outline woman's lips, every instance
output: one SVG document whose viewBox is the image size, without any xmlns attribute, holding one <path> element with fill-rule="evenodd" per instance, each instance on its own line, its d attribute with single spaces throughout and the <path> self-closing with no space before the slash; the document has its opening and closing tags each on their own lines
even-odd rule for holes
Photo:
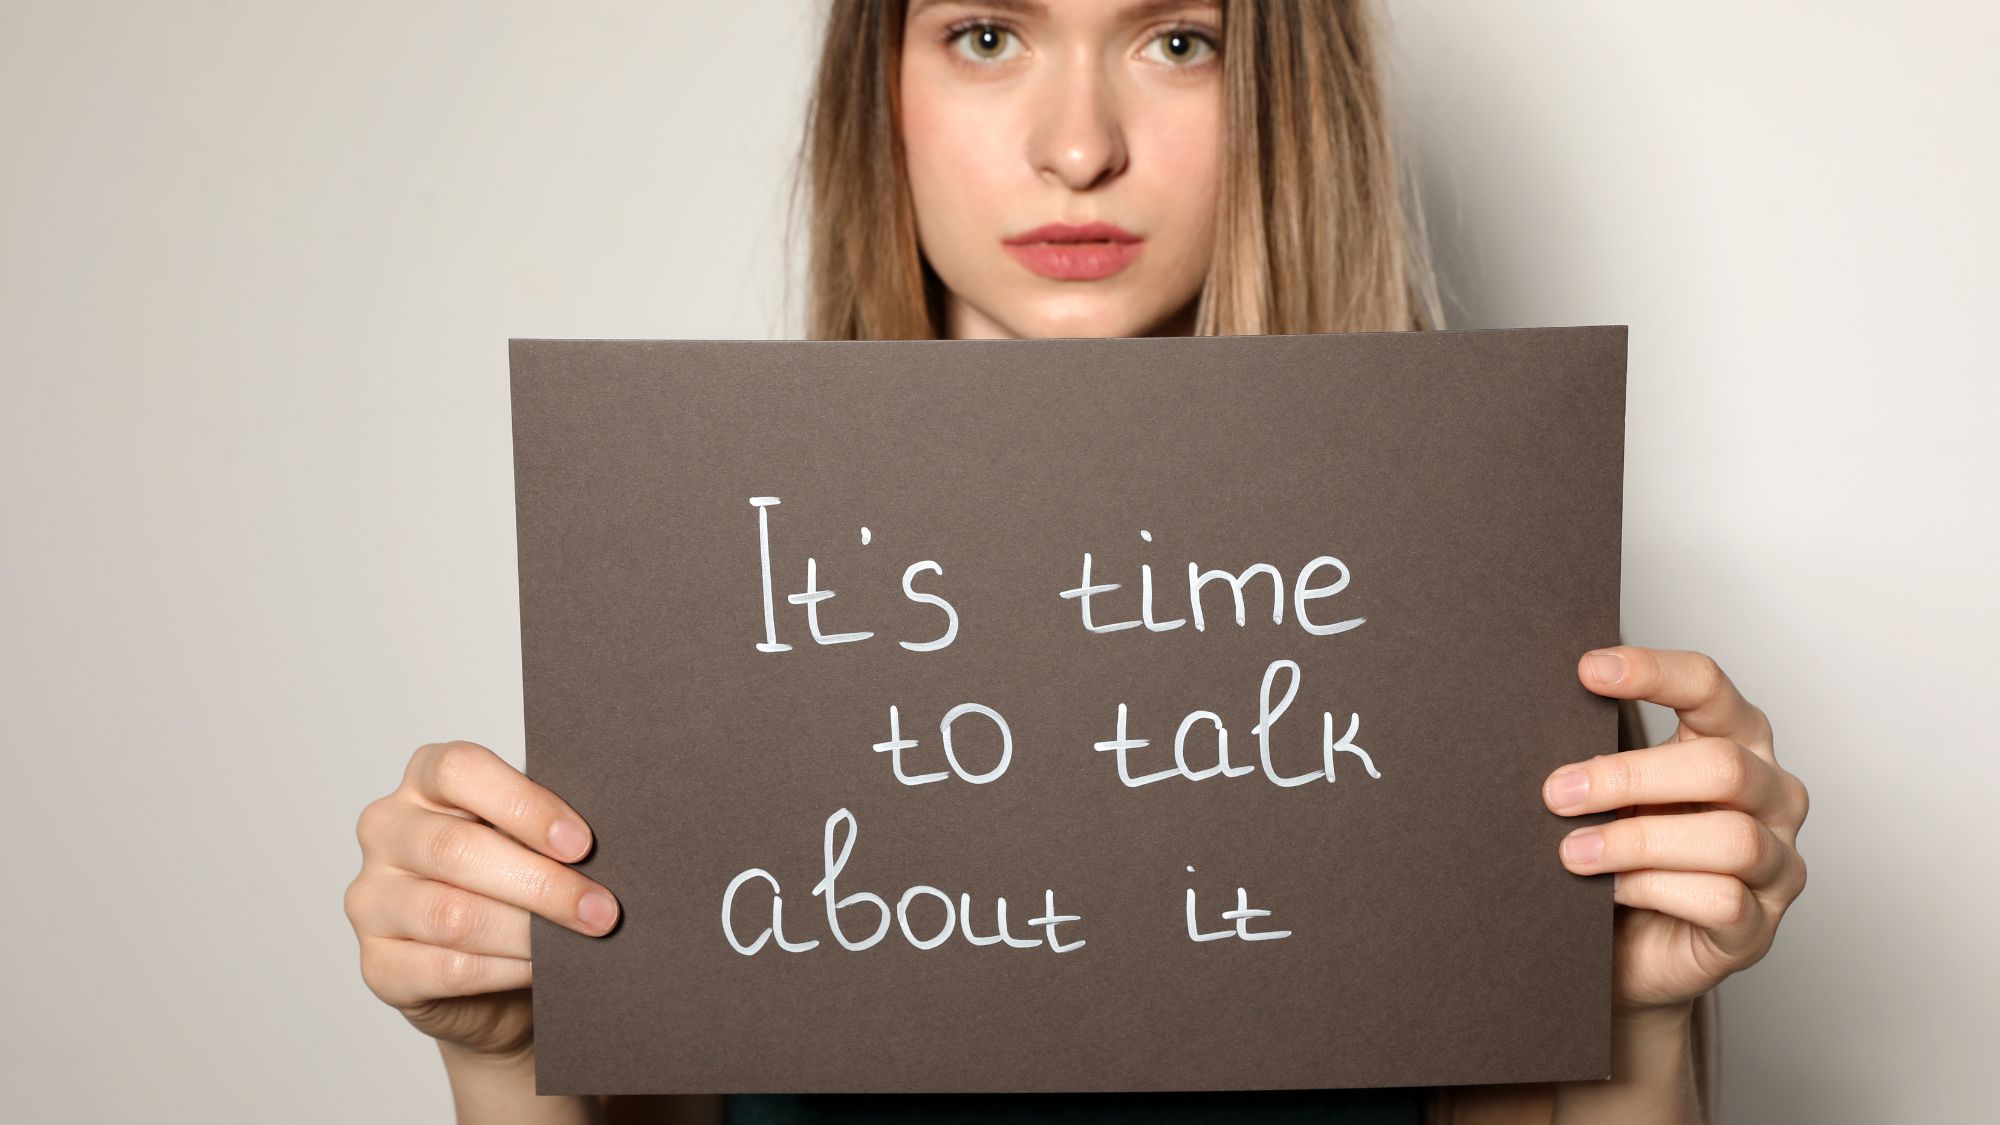
<svg viewBox="0 0 2000 1125">
<path fill-rule="evenodd" d="M 1049 224 L 1003 240 L 1006 251 L 1035 274 L 1055 280 L 1098 280 L 1115 275 L 1131 264 L 1143 247 L 1143 239 L 1112 224 L 1096 222 L 1080 226 Z"/>
</svg>

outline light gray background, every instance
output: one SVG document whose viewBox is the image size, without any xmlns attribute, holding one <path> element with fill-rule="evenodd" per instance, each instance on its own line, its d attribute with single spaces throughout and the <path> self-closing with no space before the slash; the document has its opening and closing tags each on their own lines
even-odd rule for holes
<svg viewBox="0 0 2000 1125">
<path fill-rule="evenodd" d="M 448 1120 L 450 1102 L 434 1049 L 363 987 L 340 895 L 359 864 L 352 821 L 423 741 L 470 737 L 519 762 L 521 724 L 505 341 L 509 336 L 754 337 L 786 335 L 781 192 L 803 102 L 816 8 L 802 3 L 7 3 L 0 5 L 0 519 L 0 731 L 11 854 L 0 1003 L 0 1116 L 22 1120 Z M 1769 960 L 1725 985 L 1725 1111 L 1730 1122 L 1967 1120 L 1988 1112 L 1993 971 L 1994 739 L 1996 368 L 1987 350 L 1996 291 L 1995 8 L 1982 4 L 1471 4 L 1395 3 L 1410 117 L 1460 327 L 1629 322 L 1632 334 L 1625 615 L 1632 641 L 1710 651 L 1776 719 L 1781 759 L 1811 785 L 1815 809 L 1801 839 L 1813 877 Z"/>
</svg>

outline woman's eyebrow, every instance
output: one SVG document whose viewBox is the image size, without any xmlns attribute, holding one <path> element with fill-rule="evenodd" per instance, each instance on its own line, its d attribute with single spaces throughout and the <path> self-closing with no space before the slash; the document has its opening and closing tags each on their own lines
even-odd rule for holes
<svg viewBox="0 0 2000 1125">
<path fill-rule="evenodd" d="M 912 18 L 937 5 L 958 3 L 962 6 L 990 8 L 1025 17 L 1039 17 L 1047 15 L 1047 6 L 1039 0 L 913 0 L 907 18 Z"/>
<path fill-rule="evenodd" d="M 911 18 L 941 3 L 958 3 L 968 6 L 982 7 L 1004 11 L 1025 18 L 1039 18 L 1048 16 L 1048 6 L 1040 0 L 914 0 L 909 13 Z M 1175 11 L 1191 8 L 1213 10 L 1221 8 L 1219 0 L 1138 0 L 1121 10 L 1120 17 L 1124 22 L 1139 22 L 1155 18 Z"/>
<path fill-rule="evenodd" d="M 1125 8 L 1121 14 L 1123 20 L 1130 22 L 1143 22 L 1181 10 L 1198 9 L 1219 13 L 1222 6 L 1219 0 L 1138 0 Z"/>
</svg>

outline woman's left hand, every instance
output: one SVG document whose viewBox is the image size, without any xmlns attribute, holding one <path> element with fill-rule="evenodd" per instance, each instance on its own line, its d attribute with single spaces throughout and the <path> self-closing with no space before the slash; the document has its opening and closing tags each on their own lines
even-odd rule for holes
<svg viewBox="0 0 2000 1125">
<path fill-rule="evenodd" d="M 1809 808 L 1806 786 L 1776 763 L 1771 727 L 1764 713 L 1746 700 L 1712 659 L 1699 653 L 1620 646 L 1587 652 L 1578 664 L 1583 685 L 1601 696 L 1648 701 L 1675 710 L 1680 722 L 1672 737 L 1658 746 L 1604 755 L 1556 770 L 1544 783 L 1544 801 L 1555 813 L 1573 815 L 1616 810 L 1616 820 L 1579 829 L 1563 839 L 1560 861 L 1579 875 L 1615 872 L 1614 1004 L 1622 1015 L 1684 1005 L 1765 956 L 1784 913 L 1806 884 L 1806 868 L 1794 842 Z"/>
</svg>

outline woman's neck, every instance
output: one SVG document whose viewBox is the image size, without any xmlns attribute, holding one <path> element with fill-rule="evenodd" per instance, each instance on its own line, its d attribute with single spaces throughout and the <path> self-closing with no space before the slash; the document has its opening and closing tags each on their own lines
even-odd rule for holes
<svg viewBox="0 0 2000 1125">
<path fill-rule="evenodd" d="M 1018 339 L 1022 336 L 953 293 L 948 293 L 945 301 L 946 339 L 963 340 Z M 1159 322 L 1135 335 L 1145 337 L 1187 336 L 1193 334 L 1198 296 Z M 1112 335 L 1106 332 L 1080 332 L 1075 335 L 1088 337 Z"/>
</svg>

